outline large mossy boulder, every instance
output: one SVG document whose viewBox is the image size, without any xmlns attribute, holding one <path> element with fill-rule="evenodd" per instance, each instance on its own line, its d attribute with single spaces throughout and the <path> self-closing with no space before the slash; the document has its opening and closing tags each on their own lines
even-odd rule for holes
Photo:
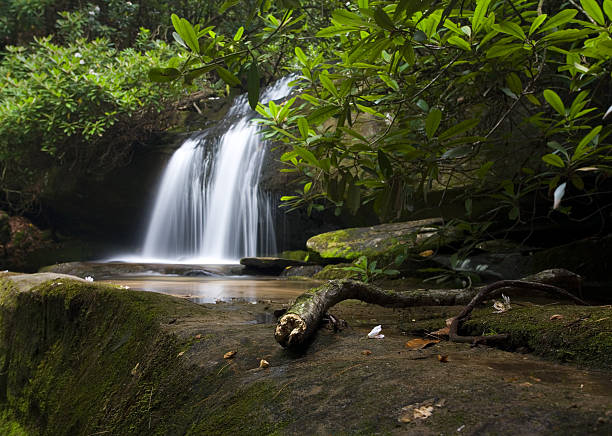
<svg viewBox="0 0 612 436">
<path fill-rule="evenodd" d="M 390 260 L 407 250 L 417 252 L 429 249 L 434 249 L 444 243 L 446 238 L 438 228 L 444 221 L 440 218 L 430 218 L 416 221 L 382 224 L 374 226 L 344 229 L 321 234 L 310 238 L 307 242 L 308 249 L 317 253 L 323 258 L 342 259 L 353 260 L 363 256 L 370 258 L 379 258 Z"/>
</svg>

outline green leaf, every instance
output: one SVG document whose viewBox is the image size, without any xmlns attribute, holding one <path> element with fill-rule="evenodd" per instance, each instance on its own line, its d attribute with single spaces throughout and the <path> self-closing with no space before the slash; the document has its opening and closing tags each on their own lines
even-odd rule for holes
<svg viewBox="0 0 612 436">
<path fill-rule="evenodd" d="M 255 111 L 259 100 L 260 90 L 260 77 L 257 64 L 254 59 L 248 71 L 247 80 L 248 99 L 250 107 Z"/>
<path fill-rule="evenodd" d="M 573 9 L 564 9 L 549 19 L 547 23 L 541 28 L 539 32 L 544 32 L 553 28 L 557 28 L 573 19 L 578 12 L 577 10 Z"/>
<path fill-rule="evenodd" d="M 225 0 L 221 6 L 219 10 L 220 15 L 221 14 L 224 14 L 224 12 L 236 5 L 240 3 L 241 0 Z"/>
<path fill-rule="evenodd" d="M 484 19 L 489 5 L 491 0 L 477 0 L 476 6 L 472 20 L 472 27 L 474 34 L 477 34 L 481 27 L 484 22 Z"/>
<path fill-rule="evenodd" d="M 447 150 L 441 157 L 441 158 L 446 159 L 459 158 L 464 157 L 468 155 L 473 151 L 473 147 L 472 146 L 468 144 L 469 145 L 463 145 Z"/>
<path fill-rule="evenodd" d="M 348 189 L 347 194 L 346 201 L 346 205 L 348 209 L 351 214 L 355 215 L 358 210 L 360 206 L 360 202 L 361 192 L 360 187 L 351 182 Z"/>
<path fill-rule="evenodd" d="M 175 68 L 151 68 L 148 73 L 149 80 L 156 82 L 170 82 L 178 78 L 181 74 L 179 70 Z"/>
<path fill-rule="evenodd" d="M 550 153 L 552 154 L 547 154 L 543 156 L 542 155 L 542 160 L 546 163 L 552 166 L 563 168 L 565 167 L 565 163 L 561 158 L 560 156 Z"/>
<path fill-rule="evenodd" d="M 219 75 L 223 81 L 231 87 L 234 87 L 240 85 L 240 80 L 232 73 L 226 69 L 222 67 L 216 67 L 216 70 Z"/>
<path fill-rule="evenodd" d="M 493 25 L 492 28 L 499 31 L 513 36 L 524 41 L 527 38 L 522 28 L 517 24 L 513 22 L 503 22 L 498 24 Z"/>
<path fill-rule="evenodd" d="M 547 14 L 543 14 L 538 16 L 537 16 L 535 20 L 533 21 L 529 31 L 529 35 L 531 36 L 547 18 Z"/>
<path fill-rule="evenodd" d="M 443 141 L 465 132 L 470 130 L 476 126 L 481 120 L 477 118 L 473 118 L 471 119 L 465 120 L 459 123 L 454 125 L 440 134 L 438 140 Z"/>
<path fill-rule="evenodd" d="M 308 114 L 307 119 L 309 124 L 315 126 L 321 124 L 337 113 L 339 110 L 338 106 L 332 105 L 327 105 L 316 109 Z"/>
<path fill-rule="evenodd" d="M 309 182 L 305 184 L 303 190 L 304 194 L 307 194 L 310 190 L 312 186 L 312 182 Z"/>
<path fill-rule="evenodd" d="M 486 58 L 490 58 L 501 57 L 506 56 L 515 52 L 523 48 L 523 44 L 509 44 L 505 45 L 495 44 L 487 51 Z"/>
<path fill-rule="evenodd" d="M 233 38 L 233 40 L 237 42 L 238 41 L 240 40 L 244 32 L 244 28 L 242 25 L 237 31 Z"/>
<path fill-rule="evenodd" d="M 591 18 L 599 24 L 603 26 L 605 23 L 604 15 L 598 3 L 594 0 L 580 0 L 581 5 L 590 18 Z"/>
<path fill-rule="evenodd" d="M 384 177 L 388 179 L 392 177 L 393 175 L 393 170 L 391 162 L 388 157 L 382 150 L 378 150 L 377 154 L 378 160 L 378 164 Z"/>
<path fill-rule="evenodd" d="M 339 24 L 353 27 L 354 26 L 361 26 L 365 27 L 369 25 L 358 15 L 352 12 L 348 11 L 344 9 L 337 9 L 332 12 L 332 19 Z"/>
<path fill-rule="evenodd" d="M 588 147 L 593 139 L 599 134 L 602 129 L 601 124 L 592 130 L 586 135 L 582 139 L 577 146 L 572 157 L 572 161 L 575 161 L 581 158 L 588 151 Z"/>
<path fill-rule="evenodd" d="M 549 89 L 543 90 L 543 95 L 545 99 L 560 115 L 565 116 L 565 108 L 563 103 L 560 97 L 553 91 Z"/>
<path fill-rule="evenodd" d="M 308 67 L 308 60 L 305 54 L 300 47 L 296 47 L 295 49 L 295 53 L 298 59 L 303 66 Z"/>
<path fill-rule="evenodd" d="M 603 3 L 603 8 L 608 18 L 608 20 L 612 21 L 612 0 L 604 0 Z"/>
<path fill-rule="evenodd" d="M 338 97 L 338 92 L 335 86 L 327 74 L 320 74 L 319 79 L 321 82 L 324 88 L 330 92 L 333 96 Z"/>
<path fill-rule="evenodd" d="M 462 38 L 456 35 L 452 35 L 448 40 L 448 44 L 449 43 L 467 51 L 471 51 L 471 46 L 470 46 L 469 42 L 468 42 Z"/>
<path fill-rule="evenodd" d="M 374 18 L 376 22 L 379 26 L 383 28 L 391 31 L 395 30 L 395 26 L 392 20 L 382 8 L 377 8 L 374 12 Z"/>
<path fill-rule="evenodd" d="M 319 167 L 319 162 L 316 158 L 313 153 L 306 149 L 306 148 L 295 145 L 294 144 L 294 149 L 297 154 L 309 164 L 316 167 Z"/>
<path fill-rule="evenodd" d="M 425 128 L 428 139 L 432 139 L 439 126 L 442 116 L 442 112 L 438 109 L 434 107 L 429 113 L 425 123 Z"/>
<path fill-rule="evenodd" d="M 301 117 L 297 119 L 298 128 L 303 139 L 307 139 L 308 137 L 309 127 L 307 119 L 303 117 Z"/>
</svg>

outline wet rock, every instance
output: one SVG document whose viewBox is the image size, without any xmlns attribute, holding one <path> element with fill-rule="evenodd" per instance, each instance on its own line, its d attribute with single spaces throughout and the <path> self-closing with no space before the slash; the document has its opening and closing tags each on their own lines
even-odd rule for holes
<svg viewBox="0 0 612 436">
<path fill-rule="evenodd" d="M 283 277 L 295 277 L 299 276 L 304 277 L 312 277 L 319 272 L 324 268 L 320 265 L 303 265 L 301 266 L 288 266 L 279 274 Z"/>
<path fill-rule="evenodd" d="M 383 224 L 370 227 L 350 228 L 321 234 L 310 238 L 307 242 L 307 248 L 317 253 L 323 258 L 332 258 L 353 260 L 363 256 L 370 258 L 381 258 L 392 259 L 398 254 L 403 253 L 405 249 L 419 251 L 435 248 L 451 239 L 448 235 L 443 235 L 437 226 L 443 223 L 442 218 L 431 218 L 421 220 L 396 223 Z"/>
<path fill-rule="evenodd" d="M 305 266 L 309 264 L 299 260 L 295 260 L 276 257 L 250 257 L 239 260 L 241 264 L 248 268 L 247 269 L 252 271 L 273 274 L 279 274 L 288 267 L 299 266 Z"/>
<path fill-rule="evenodd" d="M 212 273 L 212 272 L 201 269 L 194 269 L 185 272 L 181 275 L 188 277 L 199 277 L 216 276 L 216 274 Z"/>
</svg>

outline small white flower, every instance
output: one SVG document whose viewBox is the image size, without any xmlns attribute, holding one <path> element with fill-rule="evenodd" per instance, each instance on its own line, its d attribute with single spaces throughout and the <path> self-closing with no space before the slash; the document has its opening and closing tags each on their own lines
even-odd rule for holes
<svg viewBox="0 0 612 436">
<path fill-rule="evenodd" d="M 84 279 L 84 280 L 89 282 L 93 282 L 94 280 L 92 276 L 86 276 Z"/>
<path fill-rule="evenodd" d="M 85 61 L 81 59 L 79 62 L 79 64 L 84 65 L 85 63 Z"/>
<path fill-rule="evenodd" d="M 89 11 L 88 14 L 91 16 L 95 16 L 96 14 L 95 10 L 91 10 L 93 11 Z"/>
<path fill-rule="evenodd" d="M 77 52 L 73 55 L 77 58 L 81 58 L 82 56 L 83 55 L 79 52 Z"/>
<path fill-rule="evenodd" d="M 121 285 L 120 288 L 122 289 L 126 289 L 126 290 L 130 289 L 129 286 L 125 285 Z"/>
<path fill-rule="evenodd" d="M 98 13 L 100 12 L 100 8 L 99 6 L 95 6 L 94 10 L 97 14 Z"/>
</svg>

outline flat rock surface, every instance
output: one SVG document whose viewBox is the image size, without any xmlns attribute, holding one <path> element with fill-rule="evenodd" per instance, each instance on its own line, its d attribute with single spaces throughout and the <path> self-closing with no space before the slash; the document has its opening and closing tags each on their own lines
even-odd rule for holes
<svg viewBox="0 0 612 436">
<path fill-rule="evenodd" d="M 353 301 L 342 302 L 329 312 L 349 323 L 340 333 L 322 327 L 304 353 L 288 352 L 274 341 L 275 311 L 288 305 L 285 299 L 266 299 L 255 304 L 240 302 L 200 305 L 174 297 L 61 279 L 29 297 L 21 293 L 11 309 L 15 320 L 30 320 L 10 327 L 18 340 L 12 344 L 15 357 L 44 360 L 32 363 L 30 375 L 24 379 L 14 376 L 17 367 L 10 366 L 12 396 L 36 411 L 36 423 L 56 423 L 42 431 L 50 434 L 279 435 L 379 434 L 418 435 L 462 434 L 475 435 L 612 435 L 612 375 L 609 370 L 588 369 L 546 361 L 533 355 L 508 352 L 494 348 L 441 341 L 423 349 L 410 349 L 404 344 L 415 337 L 404 335 L 400 326 L 438 320 L 460 311 L 459 307 L 438 308 L 435 316 L 426 308 L 392 310 Z M 367 332 L 380 323 L 385 339 L 367 339 Z"/>
</svg>

